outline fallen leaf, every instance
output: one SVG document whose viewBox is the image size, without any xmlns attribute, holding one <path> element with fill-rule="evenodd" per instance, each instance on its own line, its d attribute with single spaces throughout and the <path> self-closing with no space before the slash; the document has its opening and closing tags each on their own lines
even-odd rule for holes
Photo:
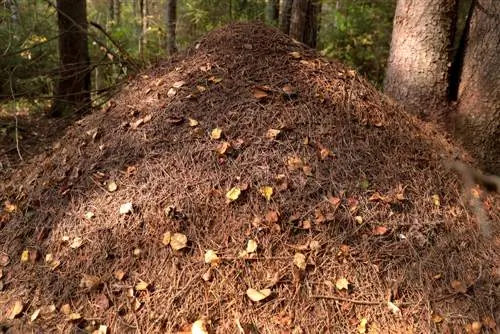
<svg viewBox="0 0 500 334">
<path fill-rule="evenodd" d="M 63 314 L 68 315 L 71 313 L 71 308 L 69 304 L 65 304 L 61 306 L 61 309 L 60 309 Z"/>
<path fill-rule="evenodd" d="M 309 244 L 309 249 L 312 250 L 318 250 L 321 246 L 319 242 L 320 241 L 314 240 L 312 240 Z"/>
<path fill-rule="evenodd" d="M 29 250 L 24 250 L 21 255 L 21 262 L 28 262 L 29 260 Z"/>
<path fill-rule="evenodd" d="M 113 181 L 111 181 L 107 183 L 107 188 L 109 192 L 114 192 L 116 191 L 118 187 L 116 183 Z"/>
<path fill-rule="evenodd" d="M 301 58 L 301 54 L 297 51 L 293 51 L 289 53 L 291 57 L 295 59 L 299 59 Z"/>
<path fill-rule="evenodd" d="M 271 295 L 271 291 L 270 289 L 266 289 L 258 290 L 251 288 L 249 288 L 246 292 L 247 295 L 252 301 L 257 302 L 261 301 L 265 299 Z"/>
<path fill-rule="evenodd" d="M 328 149 L 324 147 L 323 146 L 320 150 L 320 153 L 319 153 L 321 160 L 325 160 L 329 157 L 333 156 L 333 153 Z"/>
<path fill-rule="evenodd" d="M 133 204 L 130 202 L 129 202 L 121 205 L 119 211 L 120 214 L 128 214 L 133 212 Z"/>
<path fill-rule="evenodd" d="M 216 252 L 212 250 L 208 250 L 204 255 L 204 259 L 205 263 L 210 264 L 214 266 L 217 266 L 220 262 L 220 260 Z"/>
<path fill-rule="evenodd" d="M 401 311 L 400 308 L 390 301 L 388 301 L 387 304 L 389 310 L 395 315 L 401 315 Z"/>
<path fill-rule="evenodd" d="M 348 245 L 344 244 L 342 244 L 339 248 L 341 253 L 345 256 L 349 255 L 350 251 L 350 247 Z"/>
<path fill-rule="evenodd" d="M 203 92 L 206 91 L 207 88 L 205 86 L 197 85 L 196 88 L 199 92 Z"/>
<path fill-rule="evenodd" d="M 291 98 L 296 96 L 297 94 L 297 89 L 292 86 L 289 84 L 285 84 L 282 88 L 282 90 L 286 97 Z"/>
<path fill-rule="evenodd" d="M 14 204 L 9 201 L 5 201 L 4 204 L 4 210 L 9 213 L 11 213 L 17 210 L 17 205 Z"/>
<path fill-rule="evenodd" d="M 208 81 L 209 81 L 216 84 L 221 82 L 222 80 L 223 82 L 223 79 L 218 77 L 212 76 L 209 79 L 208 77 Z"/>
<path fill-rule="evenodd" d="M 219 140 L 221 137 L 222 133 L 222 129 L 217 127 L 211 131 L 211 136 L 210 134 L 211 139 L 215 140 Z"/>
<path fill-rule="evenodd" d="M 482 318 L 482 322 L 485 327 L 491 330 L 494 330 L 497 326 L 495 319 L 491 316 L 487 315 L 489 316 L 485 316 Z"/>
<path fill-rule="evenodd" d="M 131 302 L 131 306 L 133 310 L 133 311 L 137 311 L 141 308 L 142 304 L 138 299 L 134 297 L 132 301 Z"/>
<path fill-rule="evenodd" d="M 482 326 L 481 322 L 475 321 L 471 323 L 473 324 L 468 324 L 466 327 L 466 332 L 472 334 L 480 334 L 481 332 Z"/>
<path fill-rule="evenodd" d="M 301 169 L 304 165 L 302 159 L 296 156 L 291 156 L 293 157 L 289 157 L 287 161 L 288 167 L 291 171 L 298 170 L 296 169 Z"/>
<path fill-rule="evenodd" d="M 187 236 L 183 234 L 179 233 L 174 233 L 171 238 L 170 242 L 170 246 L 171 246 L 173 250 L 178 251 L 186 247 L 187 245 Z"/>
<path fill-rule="evenodd" d="M 51 270 L 55 270 L 56 269 L 60 266 L 61 262 L 60 260 L 56 259 L 54 259 L 54 260 L 50 262 L 49 267 L 50 265 Z"/>
<path fill-rule="evenodd" d="M 463 282 L 458 280 L 453 280 L 451 283 L 451 287 L 457 292 L 463 293 L 464 295 L 467 291 L 467 288 Z"/>
<path fill-rule="evenodd" d="M 191 127 L 195 127 L 199 125 L 199 123 L 196 119 L 190 118 L 188 118 L 190 128 Z"/>
<path fill-rule="evenodd" d="M 75 237 L 72 242 L 69 246 L 69 247 L 73 249 L 77 249 L 82 246 L 83 242 L 83 239 L 79 237 Z"/>
<path fill-rule="evenodd" d="M 105 294 L 100 294 L 96 296 L 95 301 L 95 305 L 103 311 L 109 309 L 110 305 L 110 302 L 108 298 Z"/>
<path fill-rule="evenodd" d="M 177 88 L 179 88 L 185 85 L 187 83 L 184 81 L 176 81 L 178 82 L 174 82 L 172 86 L 172 87 Z"/>
<path fill-rule="evenodd" d="M 300 253 L 295 253 L 293 260 L 293 264 L 299 268 L 299 269 L 304 270 L 306 269 L 306 258 L 304 254 Z"/>
<path fill-rule="evenodd" d="M 92 334 L 107 334 L 108 332 L 108 327 L 105 325 L 100 325 L 98 329 L 92 332 Z"/>
<path fill-rule="evenodd" d="M 212 273 L 212 269 L 210 268 L 202 275 L 202 279 L 206 282 L 207 282 L 211 281 L 213 276 Z"/>
<path fill-rule="evenodd" d="M 364 179 L 366 180 L 363 180 L 359 182 L 359 186 L 362 190 L 366 190 L 368 189 L 370 185 L 368 180 Z"/>
<path fill-rule="evenodd" d="M 279 213 L 276 211 L 271 210 L 266 213 L 266 217 L 265 218 L 267 222 L 271 224 L 276 223 L 278 222 L 279 218 Z"/>
<path fill-rule="evenodd" d="M 337 289 L 338 290 L 348 290 L 349 284 L 348 280 L 345 278 L 340 278 L 336 280 L 335 286 Z"/>
<path fill-rule="evenodd" d="M 139 248 L 135 248 L 133 251 L 133 255 L 136 256 L 140 256 L 142 254 L 142 250 Z"/>
<path fill-rule="evenodd" d="M 10 313 L 9 318 L 11 320 L 15 319 L 22 311 L 24 307 L 23 302 L 19 300 L 17 301 L 16 301 Z"/>
<path fill-rule="evenodd" d="M 144 291 L 148 289 L 149 285 L 148 283 L 142 280 L 140 280 L 135 286 L 135 290 L 138 291 Z"/>
<path fill-rule="evenodd" d="M 171 241 L 172 233 L 169 231 L 168 231 L 163 234 L 163 236 L 162 241 L 163 245 L 167 246 L 169 245 Z"/>
<path fill-rule="evenodd" d="M 125 277 L 125 272 L 122 270 L 119 269 L 117 270 L 113 273 L 114 278 L 120 281 Z"/>
<path fill-rule="evenodd" d="M 273 188 L 269 186 L 264 186 L 260 188 L 259 191 L 264 198 L 268 201 L 270 201 L 271 197 L 273 193 Z"/>
<path fill-rule="evenodd" d="M 269 129 L 266 134 L 266 137 L 270 139 L 276 139 L 277 137 L 281 132 L 281 130 L 275 129 Z"/>
<path fill-rule="evenodd" d="M 359 202 L 356 198 L 350 197 L 347 200 L 347 204 L 349 208 L 349 211 L 352 213 L 356 212 L 358 208 Z"/>
<path fill-rule="evenodd" d="M 85 218 L 88 220 L 90 220 L 95 216 L 94 213 L 89 211 L 90 212 L 86 212 L 85 214 Z"/>
<path fill-rule="evenodd" d="M 6 266 L 10 263 L 10 259 L 8 255 L 4 254 L 1 254 L 0 257 L 0 266 L 6 267 L 4 266 Z"/>
<path fill-rule="evenodd" d="M 363 218 L 360 216 L 355 216 L 355 220 L 358 224 L 362 224 L 363 222 Z"/>
<path fill-rule="evenodd" d="M 246 252 L 249 253 L 253 253 L 257 251 L 258 245 L 256 241 L 252 239 L 249 239 L 247 243 Z"/>
<path fill-rule="evenodd" d="M 359 334 L 365 334 L 367 329 L 366 328 L 368 321 L 366 318 L 362 318 L 357 328 Z"/>
<path fill-rule="evenodd" d="M 232 202 L 238 199 L 241 193 L 241 189 L 238 187 L 233 187 L 226 193 L 226 197 L 228 202 Z"/>
<path fill-rule="evenodd" d="M 252 93 L 255 99 L 261 100 L 266 98 L 270 95 L 265 91 L 263 90 L 258 88 L 254 88 Z"/>
<path fill-rule="evenodd" d="M 100 286 L 102 282 L 100 278 L 98 276 L 92 275 L 83 274 L 82 278 L 80 282 L 80 287 L 90 289 L 94 289 Z"/>
<path fill-rule="evenodd" d="M 380 193 L 376 192 L 372 194 L 368 200 L 371 201 L 377 202 L 380 201 L 384 202 L 388 202 L 387 198 L 381 195 Z"/>
<path fill-rule="evenodd" d="M 69 321 L 73 321 L 80 320 L 82 318 L 80 314 L 78 313 L 73 313 L 69 314 L 69 315 L 67 319 Z"/>
<path fill-rule="evenodd" d="M 311 177 L 313 176 L 312 169 L 310 166 L 306 165 L 302 167 L 303 172 L 306 176 Z"/>
<path fill-rule="evenodd" d="M 377 226 L 373 228 L 372 233 L 373 235 L 380 236 L 384 235 L 388 232 L 388 228 L 384 226 Z"/>
<path fill-rule="evenodd" d="M 440 207 L 441 204 L 439 195 L 436 194 L 431 196 L 433 203 L 436 207 Z"/>
<path fill-rule="evenodd" d="M 444 320 L 442 316 L 437 313 L 433 313 L 431 318 L 434 323 L 440 323 Z"/>
<path fill-rule="evenodd" d="M 33 322 L 37 319 L 40 313 L 41 309 L 39 308 L 35 310 L 30 317 L 30 321 Z"/>
<path fill-rule="evenodd" d="M 172 97 L 176 95 L 177 94 L 177 90 L 176 89 L 172 87 L 172 88 L 169 89 L 167 93 L 168 98 L 169 97 Z"/>
<path fill-rule="evenodd" d="M 207 328 L 208 322 L 206 319 L 201 319 L 194 322 L 191 327 L 191 334 L 207 334 L 209 333 Z"/>
<path fill-rule="evenodd" d="M 225 141 L 220 144 L 219 144 L 217 148 L 217 152 L 221 155 L 225 155 L 231 147 L 230 143 L 226 141 Z"/>
</svg>

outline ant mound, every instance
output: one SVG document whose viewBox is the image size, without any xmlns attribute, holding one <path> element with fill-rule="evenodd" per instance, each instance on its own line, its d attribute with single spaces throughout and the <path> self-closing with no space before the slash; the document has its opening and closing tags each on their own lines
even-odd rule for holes
<svg viewBox="0 0 500 334">
<path fill-rule="evenodd" d="M 479 240 L 476 225 L 461 202 L 460 182 L 443 165 L 443 161 L 462 153 L 437 129 L 410 116 L 351 69 L 323 57 L 272 28 L 256 23 L 238 23 L 213 31 L 176 59 L 160 64 L 130 80 L 108 106 L 76 122 L 50 152 L 39 156 L 9 179 L 3 187 L 4 211 L 0 230 L 3 290 L 0 297 L 0 318 L 5 326 L 25 330 L 95 330 L 104 325 L 114 333 L 137 332 L 183 332 L 252 333 L 387 332 L 433 332 L 445 327 L 459 331 L 477 321 L 485 328 L 493 326 L 499 300 L 491 293 L 499 283 L 498 248 Z M 494 202 L 489 202 L 491 219 L 498 220 Z M 468 313 L 458 318 L 446 315 Z"/>
</svg>

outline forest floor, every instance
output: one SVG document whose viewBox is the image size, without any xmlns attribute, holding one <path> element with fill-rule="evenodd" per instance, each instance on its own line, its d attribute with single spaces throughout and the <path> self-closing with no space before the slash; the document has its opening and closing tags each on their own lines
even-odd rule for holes
<svg viewBox="0 0 500 334">
<path fill-rule="evenodd" d="M 212 31 L 188 51 L 133 78 L 110 103 L 55 134 L 44 136 L 46 150 L 25 152 L 23 164 L 10 163 L 0 186 L 0 332 L 173 333 L 495 333 L 500 319 L 500 197 L 474 189 L 493 223 L 493 239 L 482 239 L 476 221 L 463 200 L 460 179 L 445 167 L 446 160 L 469 159 L 462 149 L 450 141 L 441 129 L 410 116 L 353 71 L 323 57 L 264 24 L 239 24 Z M 2 160 L 16 161 L 17 150 L 11 143 L 1 143 Z"/>
</svg>

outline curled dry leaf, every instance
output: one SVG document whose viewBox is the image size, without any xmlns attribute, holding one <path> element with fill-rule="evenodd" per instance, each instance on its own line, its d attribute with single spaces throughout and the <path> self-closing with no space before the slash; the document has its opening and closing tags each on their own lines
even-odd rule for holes
<svg viewBox="0 0 500 334">
<path fill-rule="evenodd" d="M 300 53 L 301 52 L 295 51 L 289 53 L 292 58 L 296 59 L 300 59 L 302 57 Z"/>
<path fill-rule="evenodd" d="M 226 194 L 226 198 L 228 202 L 232 202 L 238 199 L 241 193 L 241 189 L 238 187 L 232 187 Z"/>
<path fill-rule="evenodd" d="M 94 289 L 98 287 L 102 282 L 100 278 L 98 276 L 92 275 L 83 274 L 83 276 L 80 282 L 80 287 L 90 289 Z"/>
<path fill-rule="evenodd" d="M 125 203 L 120 206 L 119 213 L 123 215 L 126 214 L 132 213 L 133 211 L 133 204 L 130 202 L 126 203 Z"/>
<path fill-rule="evenodd" d="M 125 277 L 125 272 L 122 270 L 119 269 L 117 270 L 113 273 L 114 278 L 120 281 Z"/>
<path fill-rule="evenodd" d="M 269 186 L 264 186 L 260 188 L 259 191 L 264 198 L 268 201 L 270 201 L 271 197 L 273 193 L 273 188 Z"/>
<path fill-rule="evenodd" d="M 187 83 L 184 81 L 176 81 L 178 82 L 174 82 L 172 86 L 172 87 L 177 88 L 179 88 L 185 85 Z"/>
<path fill-rule="evenodd" d="M 324 147 L 322 147 L 319 152 L 320 158 L 321 160 L 325 160 L 329 157 L 332 157 L 333 155 L 333 153 L 328 149 Z"/>
<path fill-rule="evenodd" d="M 222 133 L 222 129 L 221 129 L 217 127 L 218 128 L 214 128 L 211 132 L 210 138 L 214 140 L 219 140 L 221 137 Z"/>
<path fill-rule="evenodd" d="M 88 220 L 92 220 L 92 217 L 93 219 L 95 215 L 94 213 L 89 211 L 90 212 L 86 212 L 85 214 L 85 218 Z"/>
<path fill-rule="evenodd" d="M 307 265 L 306 262 L 306 258 L 304 254 L 300 253 L 296 253 L 294 256 L 293 260 L 293 264 L 302 270 L 305 270 Z"/>
<path fill-rule="evenodd" d="M 348 280 L 345 278 L 340 278 L 336 280 L 335 286 L 337 290 L 348 290 L 349 284 Z"/>
<path fill-rule="evenodd" d="M 178 251 L 186 247 L 187 245 L 187 236 L 183 234 L 179 233 L 174 233 L 171 238 L 170 242 L 170 246 L 171 246 L 173 250 Z"/>
<path fill-rule="evenodd" d="M 389 310 L 395 315 L 401 315 L 401 311 L 398 306 L 397 306 L 393 303 L 390 301 L 388 301 L 387 304 Z"/>
<path fill-rule="evenodd" d="M 69 246 L 69 247 L 73 249 L 77 249 L 81 247 L 83 243 L 83 239 L 79 237 L 75 237 L 72 242 Z"/>
<path fill-rule="evenodd" d="M 39 308 L 35 310 L 30 317 L 30 321 L 33 322 L 37 319 L 40 313 L 41 309 L 42 308 Z"/>
<path fill-rule="evenodd" d="M 253 253 L 257 250 L 258 246 L 257 242 L 255 240 L 251 239 L 247 241 L 246 253 Z"/>
<path fill-rule="evenodd" d="M 261 100 L 266 98 L 270 95 L 267 92 L 259 88 L 254 88 L 252 92 L 253 95 L 255 99 Z"/>
<path fill-rule="evenodd" d="M 191 334 L 207 334 L 209 333 L 207 327 L 208 327 L 208 323 L 207 319 L 203 318 L 194 322 L 191 327 Z"/>
<path fill-rule="evenodd" d="M 61 306 L 61 309 L 60 309 L 63 314 L 67 315 L 71 314 L 71 308 L 69 304 L 65 304 Z"/>
<path fill-rule="evenodd" d="M 80 320 L 82 318 L 80 314 L 78 313 L 71 313 L 70 315 L 69 313 L 67 320 L 69 321 L 73 321 Z"/>
<path fill-rule="evenodd" d="M 270 139 L 276 139 L 277 137 L 281 132 L 281 130 L 275 129 L 269 129 L 266 134 L 266 137 Z"/>
<path fill-rule="evenodd" d="M 451 287 L 457 292 L 463 293 L 464 295 L 467 291 L 467 288 L 463 282 L 458 280 L 455 280 L 451 282 Z"/>
<path fill-rule="evenodd" d="M 24 307 L 23 302 L 19 300 L 14 303 L 14 304 L 9 315 L 9 319 L 12 320 L 16 318 L 22 311 Z"/>
<path fill-rule="evenodd" d="M 231 146 L 231 144 L 229 142 L 225 141 L 220 144 L 219 144 L 217 148 L 217 152 L 221 155 L 225 155 L 230 150 Z"/>
<path fill-rule="evenodd" d="M 11 213 L 17 210 L 17 206 L 9 201 L 5 201 L 4 204 L 4 208 L 5 212 Z"/>
<path fill-rule="evenodd" d="M 172 233 L 169 231 L 168 231 L 163 234 L 163 236 L 162 241 L 163 245 L 167 246 L 169 245 L 171 241 Z"/>
<path fill-rule="evenodd" d="M 169 89 L 167 93 L 168 98 L 169 97 L 172 97 L 176 95 L 177 94 L 177 90 L 176 89 L 172 87 L 172 88 Z"/>
<path fill-rule="evenodd" d="M 188 118 L 190 128 L 191 127 L 195 127 L 199 125 L 199 123 L 196 119 L 190 118 Z"/>
<path fill-rule="evenodd" d="M 270 289 L 266 289 L 258 290 L 251 288 L 249 288 L 246 292 L 247 295 L 252 301 L 257 302 L 261 301 L 265 299 L 271 295 L 271 291 Z"/>
<path fill-rule="evenodd" d="M 140 280 L 135 286 L 135 290 L 138 291 L 144 291 L 148 289 L 149 285 L 148 283 L 142 280 Z"/>
<path fill-rule="evenodd" d="M 208 81 L 216 84 L 222 82 L 223 80 L 223 79 L 218 77 L 212 76 L 208 79 Z"/>
<path fill-rule="evenodd" d="M 363 219 L 362 216 L 355 216 L 354 218 L 356 222 L 356 223 L 361 224 L 363 223 Z"/>
<path fill-rule="evenodd" d="M 373 228 L 372 233 L 373 235 L 380 236 L 384 235 L 388 232 L 388 228 L 384 226 L 377 226 Z"/>
<path fill-rule="evenodd" d="M 215 266 L 219 264 L 220 262 L 220 260 L 216 252 L 212 250 L 208 250 L 204 255 L 204 259 L 205 263 L 210 264 Z"/>
<path fill-rule="evenodd" d="M 292 156 L 287 159 L 288 168 L 292 171 L 299 169 L 301 169 L 304 165 L 302 159 L 296 156 Z"/>
<path fill-rule="evenodd" d="M 114 182 L 116 181 L 109 181 L 107 184 L 107 188 L 109 192 L 114 192 L 116 191 L 118 187 L 116 183 Z"/>
</svg>

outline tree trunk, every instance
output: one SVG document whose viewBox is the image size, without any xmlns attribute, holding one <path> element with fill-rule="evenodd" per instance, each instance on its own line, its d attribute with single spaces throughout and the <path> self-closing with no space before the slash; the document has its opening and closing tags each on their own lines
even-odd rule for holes
<svg viewBox="0 0 500 334">
<path fill-rule="evenodd" d="M 91 84 L 90 69 L 90 63 L 87 40 L 87 33 L 86 0 L 57 0 L 57 11 L 59 34 L 59 54 L 60 60 L 59 79 L 52 109 L 50 113 L 53 116 L 59 116 L 69 111 L 80 113 L 87 111 L 91 103 L 90 88 Z"/>
<path fill-rule="evenodd" d="M 280 28 L 283 33 L 288 34 L 289 34 L 290 30 L 290 24 L 292 8 L 293 4 L 293 0 L 283 0 L 283 4 L 282 9 L 280 15 Z"/>
<path fill-rule="evenodd" d="M 275 24 L 277 24 L 279 20 L 279 0 L 268 0 L 267 3 L 267 18 L 268 22 Z"/>
<path fill-rule="evenodd" d="M 500 0 L 476 0 L 473 4 L 471 15 L 464 40 L 463 56 L 459 87 L 457 93 L 458 101 L 456 119 L 456 127 L 457 133 L 464 143 L 481 163 L 485 170 L 492 173 L 500 174 L 500 51 Z"/>
<path fill-rule="evenodd" d="M 173 55 L 177 52 L 176 39 L 176 27 L 177 5 L 177 0 L 167 0 L 167 6 L 166 10 L 167 14 L 167 50 L 169 55 Z"/>
<path fill-rule="evenodd" d="M 318 29 L 320 2 L 317 0 L 294 0 L 291 14 L 290 31 L 289 33 L 291 37 L 312 47 L 316 47 L 316 44 Z"/>
<path fill-rule="evenodd" d="M 387 94 L 403 104 L 411 111 L 424 116 L 431 115 L 434 111 L 439 110 L 446 104 L 448 96 L 448 89 L 449 65 L 451 58 L 451 49 L 456 18 L 457 0 L 398 0 L 395 15 L 390 53 L 384 85 L 384 89 Z"/>
</svg>

